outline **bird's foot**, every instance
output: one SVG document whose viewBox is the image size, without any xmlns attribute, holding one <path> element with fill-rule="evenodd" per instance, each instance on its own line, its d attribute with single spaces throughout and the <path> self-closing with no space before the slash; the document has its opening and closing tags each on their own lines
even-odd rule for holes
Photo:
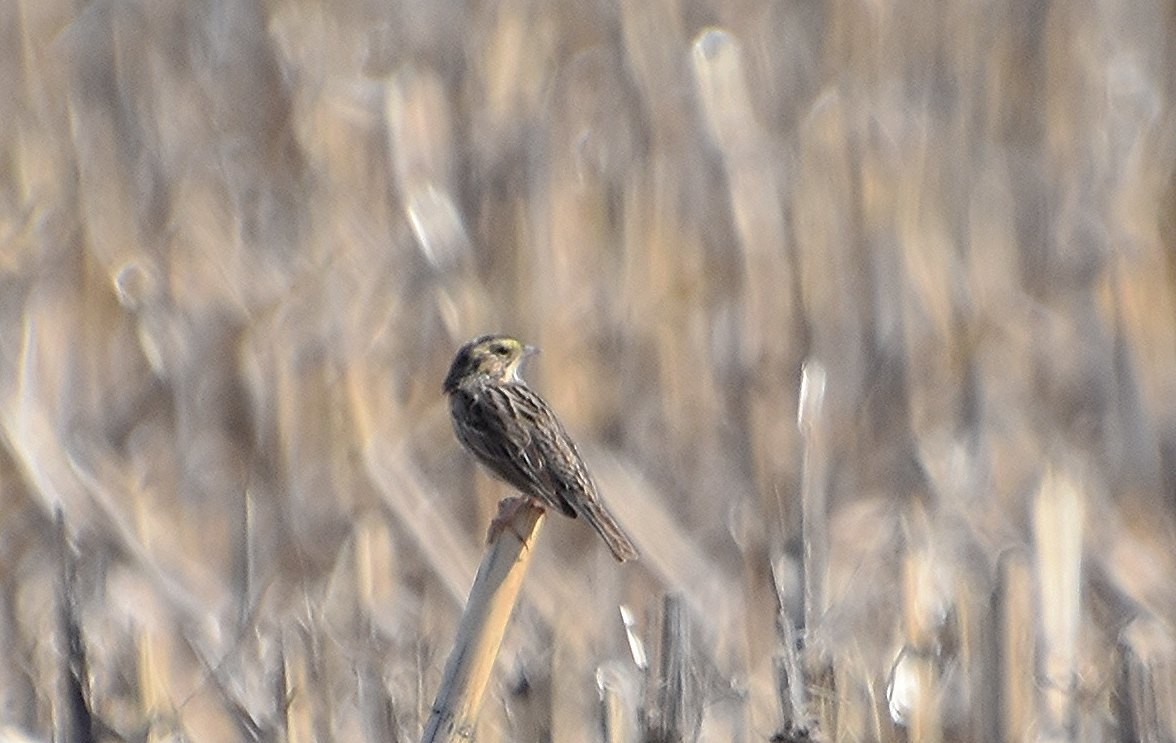
<svg viewBox="0 0 1176 743">
<path fill-rule="evenodd" d="M 515 519 L 524 508 L 534 503 L 533 499 L 517 496 L 511 496 L 501 500 L 498 505 L 498 512 L 491 522 L 487 532 L 487 543 L 493 543 L 504 530 L 509 529 L 520 542 L 526 543 L 526 537 L 518 532 L 514 524 Z"/>
</svg>

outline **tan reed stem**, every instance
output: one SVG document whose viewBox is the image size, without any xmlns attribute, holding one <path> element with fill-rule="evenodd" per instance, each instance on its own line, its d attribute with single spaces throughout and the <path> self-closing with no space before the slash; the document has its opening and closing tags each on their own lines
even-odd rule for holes
<svg viewBox="0 0 1176 743">
<path fill-rule="evenodd" d="M 544 512 L 541 508 L 526 503 L 517 509 L 506 527 L 497 531 L 480 565 L 471 590 L 429 719 L 425 727 L 422 743 L 445 741 L 467 741 L 472 739 L 482 698 L 510 616 L 517 598 Z"/>
</svg>

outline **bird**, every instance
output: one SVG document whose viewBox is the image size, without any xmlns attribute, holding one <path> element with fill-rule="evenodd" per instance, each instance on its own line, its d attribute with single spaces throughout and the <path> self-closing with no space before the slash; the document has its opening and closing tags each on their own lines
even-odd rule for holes
<svg viewBox="0 0 1176 743">
<path fill-rule="evenodd" d="M 572 518 L 582 517 L 597 531 L 619 563 L 638 558 L 638 550 L 607 508 L 572 439 L 547 402 L 520 377 L 520 366 L 538 350 L 504 334 L 481 335 L 465 343 L 456 353 L 443 384 L 455 433 L 460 443 L 494 475 L 519 491 L 525 498 L 545 509 L 552 509 Z"/>
</svg>

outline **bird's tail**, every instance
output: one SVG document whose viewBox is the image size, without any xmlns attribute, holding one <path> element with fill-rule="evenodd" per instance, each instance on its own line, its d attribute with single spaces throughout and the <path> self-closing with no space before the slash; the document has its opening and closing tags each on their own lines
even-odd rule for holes
<svg viewBox="0 0 1176 743">
<path fill-rule="evenodd" d="M 578 515 L 582 516 L 601 536 L 618 562 L 637 559 L 638 551 L 628 536 L 602 503 L 597 500 L 593 499 L 583 503 Z"/>
</svg>

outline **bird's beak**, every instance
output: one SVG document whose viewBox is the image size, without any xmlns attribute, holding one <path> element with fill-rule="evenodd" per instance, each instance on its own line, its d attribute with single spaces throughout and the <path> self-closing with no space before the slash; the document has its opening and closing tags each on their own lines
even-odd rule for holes
<svg viewBox="0 0 1176 743">
<path fill-rule="evenodd" d="M 524 345 L 522 349 L 522 358 L 526 358 L 535 355 L 539 353 L 539 349 L 537 347 L 530 345 Z"/>
</svg>

